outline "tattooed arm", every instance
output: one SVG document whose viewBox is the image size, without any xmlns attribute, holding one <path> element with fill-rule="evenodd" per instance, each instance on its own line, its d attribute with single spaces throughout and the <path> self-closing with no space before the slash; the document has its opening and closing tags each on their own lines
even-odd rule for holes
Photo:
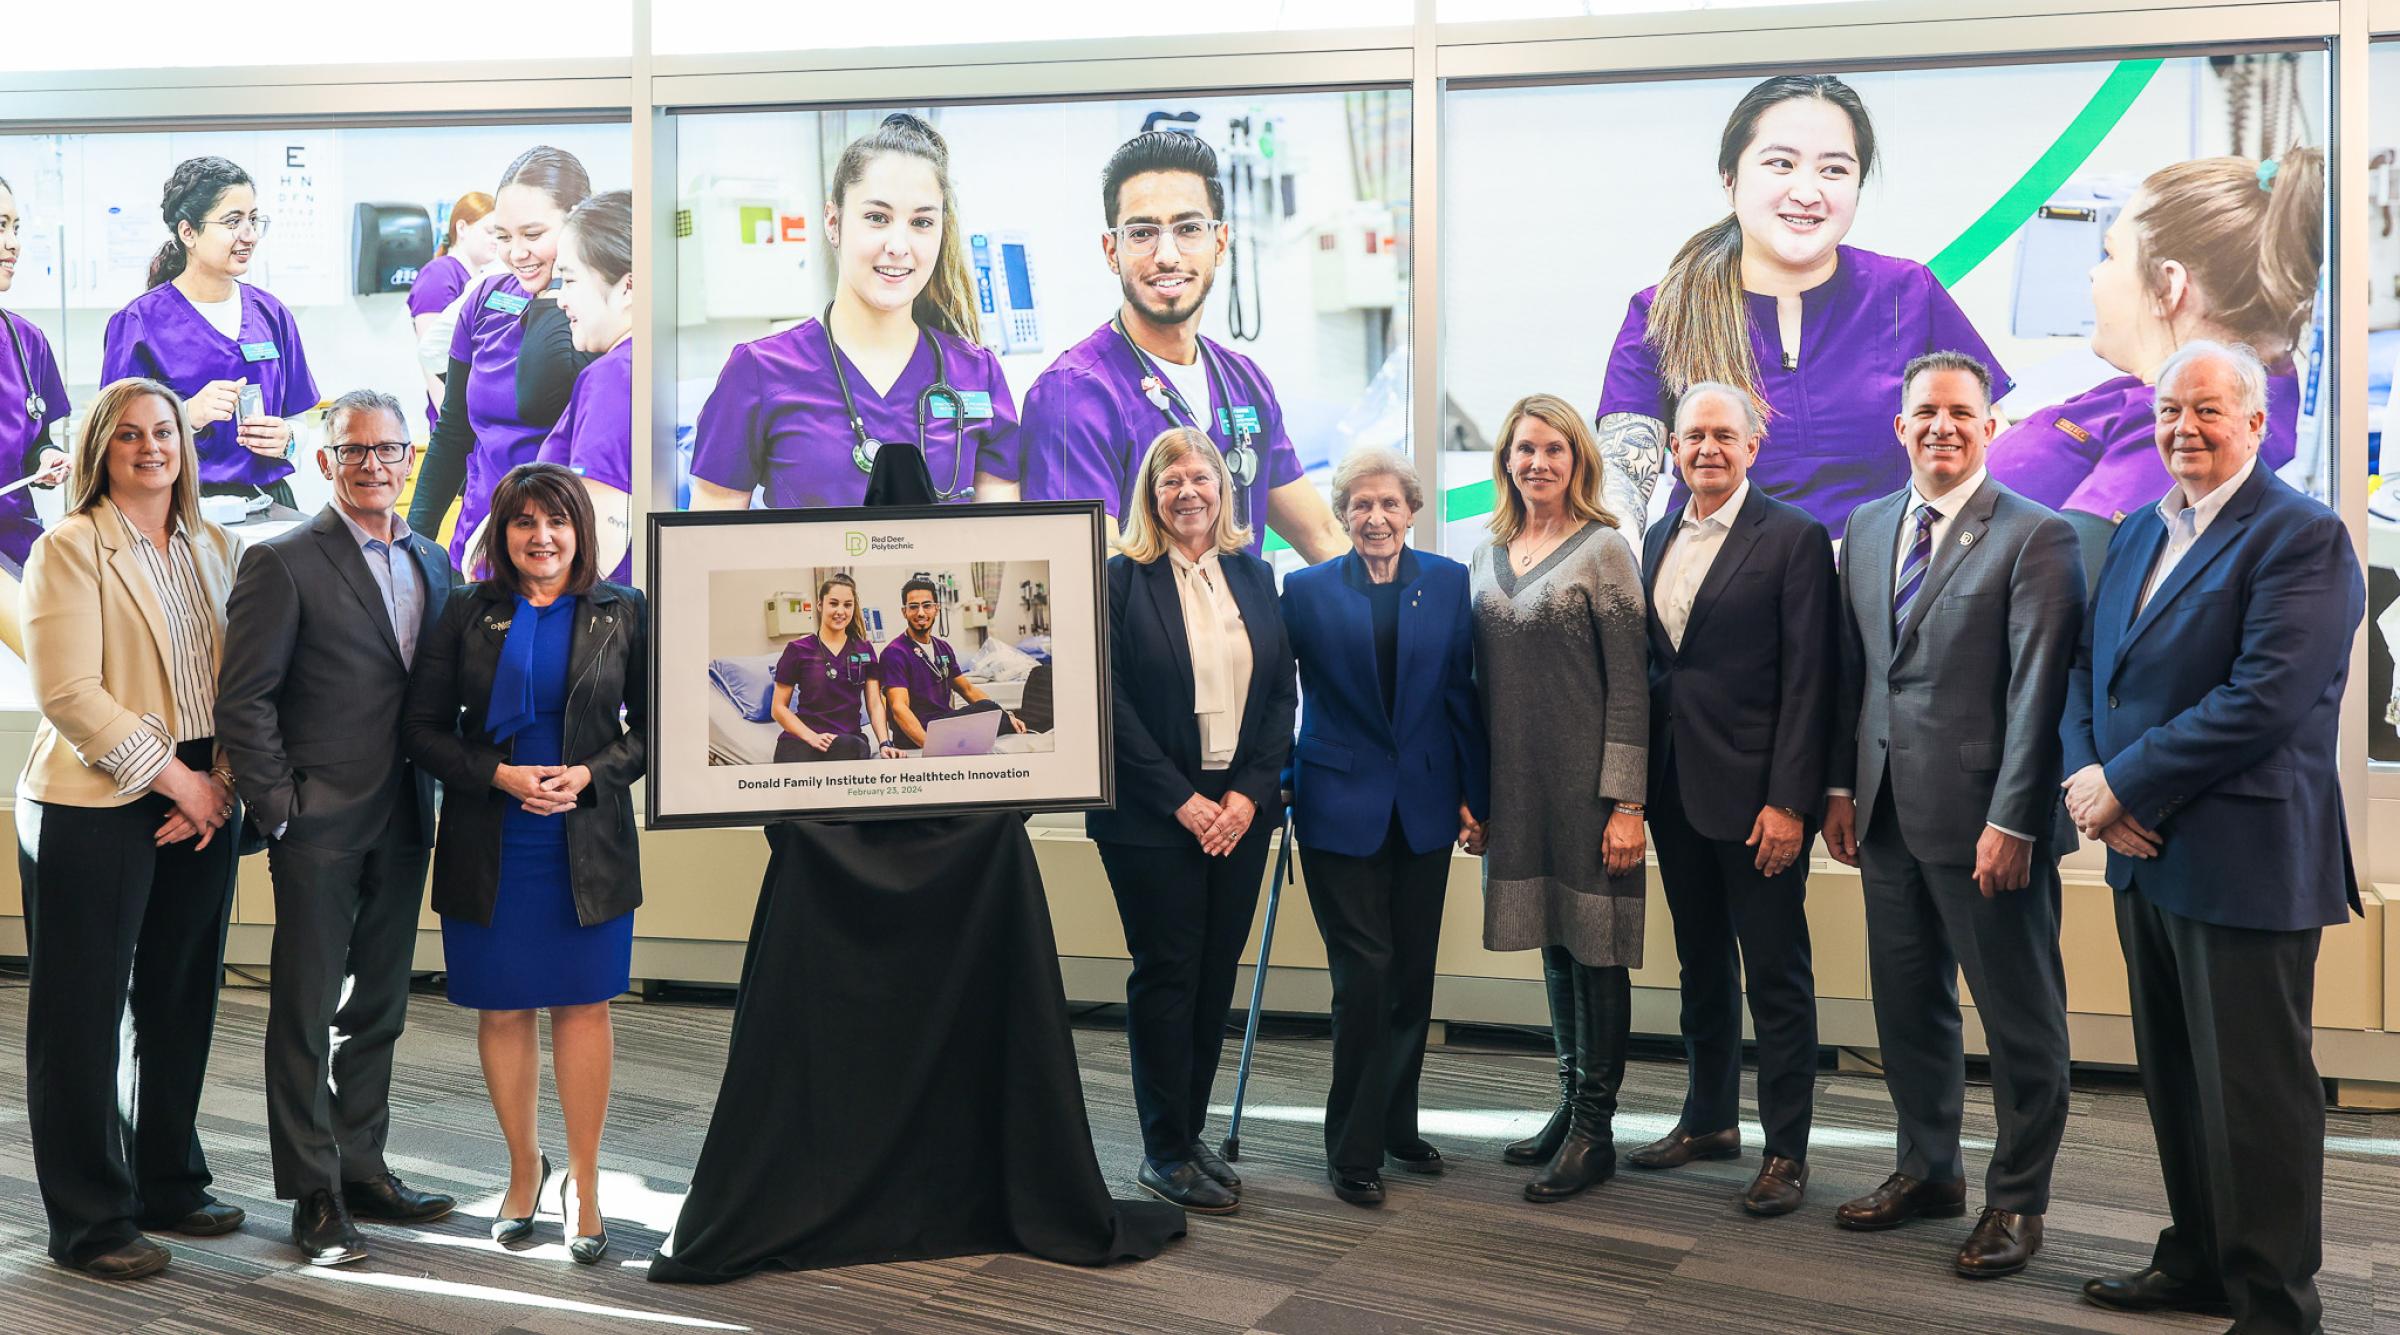
<svg viewBox="0 0 2400 1335">
<path fill-rule="evenodd" d="M 1597 429 L 1598 448 L 1605 466 L 1602 482 L 1604 504 L 1619 517 L 1621 530 L 1635 554 L 1641 552 L 1653 490 L 1667 463 L 1664 424 L 1657 419 L 1637 413 L 1619 412 L 1601 417 Z"/>
</svg>

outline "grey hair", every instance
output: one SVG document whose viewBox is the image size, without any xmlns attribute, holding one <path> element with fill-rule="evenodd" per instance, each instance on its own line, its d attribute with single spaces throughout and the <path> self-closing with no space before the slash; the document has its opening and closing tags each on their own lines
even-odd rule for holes
<svg viewBox="0 0 2400 1335">
<path fill-rule="evenodd" d="M 1766 429 L 1756 398 L 1744 390 L 1722 382 L 1704 380 L 1695 382 L 1686 388 L 1678 398 L 1674 410 L 1671 429 L 1679 430 L 1684 416 L 1689 407 L 1701 398 L 1712 395 L 1722 396 L 1734 402 L 1742 409 L 1750 434 L 1754 436 L 1764 435 Z"/>
<path fill-rule="evenodd" d="M 1350 492 L 1360 483 L 1375 477 L 1389 476 L 1397 479 L 1412 512 L 1423 509 L 1424 495 L 1421 481 L 1412 461 L 1396 451 L 1378 446 L 1353 451 L 1345 456 L 1336 468 L 1332 482 L 1334 509 L 1338 517 L 1347 510 Z"/>
<path fill-rule="evenodd" d="M 332 402 L 325 415 L 329 434 L 338 433 L 340 419 L 347 414 L 389 412 L 400 424 L 404 439 L 408 436 L 409 428 L 408 416 L 395 396 L 369 387 L 346 392 Z"/>
<path fill-rule="evenodd" d="M 2225 343 L 2204 339 L 2195 339 L 2185 343 L 2170 356 L 2161 368 L 2154 384 L 2163 389 L 2180 370 L 2190 363 L 2211 358 L 2221 360 L 2231 367 L 2242 389 L 2242 405 L 2245 416 L 2264 414 L 2267 406 L 2267 373 L 2260 357 L 2248 344 L 2239 342 Z"/>
</svg>

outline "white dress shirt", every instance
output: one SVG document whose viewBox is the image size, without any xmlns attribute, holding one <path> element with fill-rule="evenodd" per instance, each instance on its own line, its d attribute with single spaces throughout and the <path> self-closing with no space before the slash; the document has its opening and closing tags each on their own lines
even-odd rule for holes
<svg viewBox="0 0 2400 1335">
<path fill-rule="evenodd" d="M 2156 506 L 2166 524 L 2167 538 L 2144 586 L 2136 611 L 2142 610 L 2157 590 L 2256 468 L 2258 459 L 2255 454 L 2233 477 L 2194 503 L 2184 504 L 2184 487 L 2179 483 Z"/>
<path fill-rule="evenodd" d="M 1251 647 L 1243 619 L 1220 567 L 1219 554 L 1212 550 L 1195 562 L 1173 548 L 1169 551 L 1192 660 L 1197 722 L 1201 738 L 1203 771 L 1227 770 L 1237 748 L 1253 664 Z"/>
<path fill-rule="evenodd" d="M 1694 498 L 1687 499 L 1674 537 L 1660 561 L 1653 585 L 1658 616 L 1672 644 L 1679 649 L 1695 599 L 1751 489 L 1746 476 L 1724 503 L 1705 519 L 1693 514 Z"/>
</svg>

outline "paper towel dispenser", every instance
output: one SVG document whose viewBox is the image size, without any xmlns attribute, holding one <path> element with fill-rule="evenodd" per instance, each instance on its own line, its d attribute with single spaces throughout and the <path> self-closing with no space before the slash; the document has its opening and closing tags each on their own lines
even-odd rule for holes
<svg viewBox="0 0 2400 1335">
<path fill-rule="evenodd" d="M 399 203 L 358 203 L 354 231 L 354 291 L 360 295 L 406 291 L 435 254 L 435 231 L 429 211 L 420 205 Z"/>
</svg>

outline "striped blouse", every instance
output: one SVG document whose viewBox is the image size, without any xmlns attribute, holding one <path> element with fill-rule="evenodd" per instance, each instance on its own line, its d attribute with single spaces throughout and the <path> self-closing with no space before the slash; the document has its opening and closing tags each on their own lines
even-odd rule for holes
<svg viewBox="0 0 2400 1335">
<path fill-rule="evenodd" d="M 128 542 L 137 555 L 165 616 L 170 642 L 166 648 L 170 672 L 172 725 L 153 712 L 143 714 L 144 729 L 134 733 L 96 763 L 117 780 L 119 793 L 139 793 L 149 788 L 173 757 L 175 744 L 213 736 L 217 678 L 226 609 L 213 603 L 197 571 L 191 545 L 179 519 L 175 521 L 165 552 L 141 535 L 110 501 L 105 508 L 122 526 Z"/>
</svg>

